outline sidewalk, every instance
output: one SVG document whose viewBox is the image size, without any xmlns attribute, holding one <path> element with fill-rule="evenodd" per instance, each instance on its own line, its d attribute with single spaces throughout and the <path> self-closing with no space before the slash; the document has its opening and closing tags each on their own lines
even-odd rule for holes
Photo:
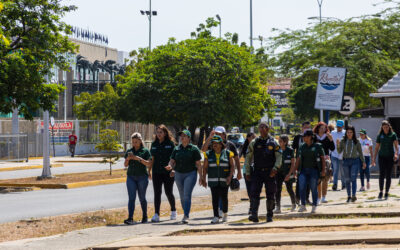
<svg viewBox="0 0 400 250">
<path fill-rule="evenodd" d="M 177 221 L 170 221 L 166 218 L 162 218 L 162 222 L 133 225 L 134 226 L 116 225 L 87 229 L 49 237 L 30 239 L 0 243 L 0 249 L 82 249 L 91 247 L 95 249 L 113 249 L 134 246 L 205 247 L 220 247 L 269 246 L 285 244 L 317 244 L 322 245 L 344 243 L 353 244 L 362 242 L 373 243 L 385 243 L 400 244 L 400 220 L 400 189 L 395 178 L 392 183 L 391 196 L 388 201 L 372 198 L 378 196 L 377 186 L 378 180 L 373 179 L 370 191 L 357 193 L 358 200 L 354 203 L 345 203 L 347 195 L 345 191 L 328 192 L 329 203 L 319 206 L 316 215 L 312 215 L 308 212 L 303 214 L 289 212 L 290 203 L 288 197 L 282 199 L 283 213 L 275 216 L 276 220 L 272 223 L 265 223 L 265 219 L 258 223 L 252 223 L 246 222 L 248 207 L 248 201 L 244 201 L 236 205 L 229 212 L 229 223 L 223 224 L 211 225 L 212 210 L 204 211 L 191 214 L 191 218 L 188 225 L 181 224 Z M 347 231 L 327 232 L 249 233 L 245 230 L 267 228 L 283 230 L 293 228 L 348 226 L 354 227 L 361 225 L 386 225 L 389 230 L 364 230 L 351 233 Z M 239 230 L 240 234 L 214 233 L 207 235 L 167 236 L 180 231 L 205 231 L 210 230 L 215 231 L 220 230 Z M 265 215 L 265 200 L 261 200 L 260 215 Z M 390 216 L 390 218 L 382 218 L 381 216 Z M 301 217 L 295 219 L 288 217 Z M 312 210 L 308 206 L 308 211 Z"/>
</svg>

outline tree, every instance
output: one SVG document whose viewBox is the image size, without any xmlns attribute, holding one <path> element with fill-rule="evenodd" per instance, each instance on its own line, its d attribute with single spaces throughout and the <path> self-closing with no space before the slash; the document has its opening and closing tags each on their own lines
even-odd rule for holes
<svg viewBox="0 0 400 250">
<path fill-rule="evenodd" d="M 122 149 L 122 147 L 119 143 L 119 136 L 117 131 L 108 129 L 105 129 L 100 131 L 100 142 L 95 146 L 96 150 L 101 151 L 105 151 L 108 153 L 103 159 L 103 163 L 109 163 L 110 169 L 110 175 L 112 175 L 112 165 L 116 163 L 118 161 L 119 157 L 118 153 L 117 152 Z"/>
<path fill-rule="evenodd" d="M 266 110 L 272 110 L 273 102 L 261 80 L 265 71 L 264 67 L 256 62 L 257 56 L 250 54 L 250 49 L 244 46 L 238 46 L 227 40 L 211 37 L 211 28 L 215 26 L 215 22 L 212 18 L 207 20 L 207 24 L 200 24 L 197 32 L 191 34 L 192 38 L 177 43 L 173 38 L 165 45 L 159 46 L 152 51 L 144 50 L 135 53 L 136 59 L 133 64 L 127 70 L 125 75 L 121 80 L 120 87 L 119 118 L 125 120 L 159 124 L 164 123 L 179 128 L 188 126 L 192 131 L 197 127 L 207 128 L 219 124 L 228 124 L 244 126 L 252 125 L 258 122 Z"/>
<path fill-rule="evenodd" d="M 378 100 L 370 98 L 369 94 L 375 91 L 400 70 L 400 53 L 398 49 L 400 45 L 400 33 L 398 28 L 400 21 L 399 7 L 387 9 L 376 15 L 353 18 L 344 21 L 332 20 L 325 21 L 320 24 L 316 24 L 303 30 L 296 30 L 282 31 L 270 40 L 271 56 L 275 57 L 274 68 L 280 75 L 293 78 L 293 88 L 289 94 L 290 105 L 294 108 L 296 115 L 303 119 L 311 119 L 319 114 L 314 108 L 315 93 L 319 67 L 323 66 L 338 67 L 345 67 L 348 71 L 345 91 L 354 92 L 357 107 L 361 109 L 380 105 Z"/>
<path fill-rule="evenodd" d="M 64 34 L 70 34 L 70 27 L 60 20 L 65 13 L 75 10 L 75 6 L 65 6 L 61 5 L 59 0 L 46 0 L 42 1 L 28 0 L 18 0 L 16 1 L 2 1 L 2 9 L 0 13 L 0 38 L 2 38 L 0 44 L 0 112 L 6 113 L 10 113 L 14 108 L 18 108 L 21 114 L 28 118 L 32 118 L 32 112 L 36 111 L 41 108 L 47 110 L 53 110 L 59 93 L 64 88 L 54 84 L 44 84 L 46 75 L 50 74 L 51 68 L 55 66 L 60 68 L 66 70 L 68 65 L 65 55 L 67 53 L 73 53 L 77 48 Z"/>
</svg>

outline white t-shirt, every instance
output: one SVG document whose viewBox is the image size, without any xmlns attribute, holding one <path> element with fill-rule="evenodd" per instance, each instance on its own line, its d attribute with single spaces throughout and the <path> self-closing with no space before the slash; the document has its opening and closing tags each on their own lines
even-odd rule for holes
<svg viewBox="0 0 400 250">
<path fill-rule="evenodd" d="M 331 156 L 337 158 L 341 160 L 343 157 L 343 151 L 340 155 L 339 153 L 338 155 L 336 142 L 339 138 L 339 140 L 342 140 L 345 134 L 345 130 L 344 129 L 340 132 L 339 132 L 336 130 L 332 131 L 331 134 L 333 138 L 333 141 L 335 145 L 335 150 L 333 151 L 332 152 Z"/>
<path fill-rule="evenodd" d="M 372 140 L 368 139 L 369 138 L 364 139 L 364 140 L 360 138 L 359 140 L 361 144 L 364 157 L 365 156 L 371 156 L 370 151 L 370 146 L 373 146 L 373 144 Z"/>
</svg>

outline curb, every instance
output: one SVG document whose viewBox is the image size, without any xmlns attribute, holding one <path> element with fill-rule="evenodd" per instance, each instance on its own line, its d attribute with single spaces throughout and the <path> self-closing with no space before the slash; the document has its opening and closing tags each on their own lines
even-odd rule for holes
<svg viewBox="0 0 400 250">
<path fill-rule="evenodd" d="M 84 187 L 91 186 L 103 185 L 121 183 L 126 181 L 126 178 L 116 178 L 112 179 L 98 180 L 93 181 L 81 182 L 62 184 L 51 184 L 29 183 L 24 184 L 14 183 L 0 183 L 0 187 L 35 187 L 45 189 L 67 189 Z"/>
<path fill-rule="evenodd" d="M 38 169 L 43 168 L 43 165 L 31 165 L 29 166 L 18 166 L 14 167 L 0 168 L 0 172 L 10 171 L 25 170 L 34 169 Z M 51 164 L 52 169 L 53 168 L 60 167 L 64 167 L 64 164 L 60 163 L 53 163 L 55 164 Z"/>
</svg>

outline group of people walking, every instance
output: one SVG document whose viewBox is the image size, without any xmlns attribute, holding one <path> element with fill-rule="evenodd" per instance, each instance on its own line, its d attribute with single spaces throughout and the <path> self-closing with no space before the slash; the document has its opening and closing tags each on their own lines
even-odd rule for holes
<svg viewBox="0 0 400 250">
<path fill-rule="evenodd" d="M 220 126 L 215 128 L 205 142 L 201 150 L 191 143 L 191 133 L 187 129 L 179 132 L 180 143 L 177 145 L 170 131 L 163 124 L 157 127 L 155 140 L 152 142 L 150 150 L 145 148 L 140 133 L 134 133 L 131 138 L 133 147 L 126 152 L 124 165 L 127 169 L 128 208 L 129 216 L 123 223 L 132 225 L 137 193 L 142 209 L 142 223 L 148 222 L 147 211 L 146 190 L 150 179 L 153 179 L 155 214 L 150 221 L 159 223 L 162 185 L 171 208 L 171 220 L 175 220 L 177 216 L 173 187 L 176 182 L 183 211 L 182 223 L 188 223 L 190 216 L 192 193 L 197 181 L 201 186 L 210 188 L 213 211 L 212 223 L 226 222 L 228 215 L 228 194 L 229 188 L 244 176 L 250 202 L 249 213 L 249 221 L 259 222 L 258 212 L 262 188 L 265 187 L 266 194 L 267 222 L 272 222 L 274 213 L 281 213 L 281 195 L 283 182 L 290 197 L 292 213 L 299 206 L 298 212 L 305 212 L 307 203 L 312 205 L 311 213 L 315 213 L 318 205 L 327 202 L 328 183 L 333 182 L 332 190 L 339 190 L 338 185 L 339 173 L 342 181 L 342 188 L 347 190 L 347 202 L 356 202 L 357 178 L 360 173 L 361 186 L 360 191 L 370 188 L 370 164 L 374 167 L 377 156 L 379 163 L 379 199 L 388 198 L 390 189 L 392 168 L 398 157 L 398 144 L 397 137 L 389 123 L 383 121 L 376 140 L 375 151 L 373 151 L 373 143 L 363 128 L 359 132 L 361 138 L 357 138 L 355 129 L 352 125 L 345 126 L 344 121 L 338 120 L 335 127 L 320 121 L 312 130 L 309 122 L 302 123 L 302 132 L 294 137 L 291 147 L 289 136 L 281 135 L 278 141 L 269 134 L 269 125 L 263 122 L 258 125 L 259 136 L 249 133 L 240 153 L 234 144 L 227 140 L 225 128 Z M 245 160 L 242 171 L 239 158 L 244 156 Z M 312 203 L 308 198 L 311 193 Z M 295 192 L 293 186 L 296 182 Z"/>
</svg>

